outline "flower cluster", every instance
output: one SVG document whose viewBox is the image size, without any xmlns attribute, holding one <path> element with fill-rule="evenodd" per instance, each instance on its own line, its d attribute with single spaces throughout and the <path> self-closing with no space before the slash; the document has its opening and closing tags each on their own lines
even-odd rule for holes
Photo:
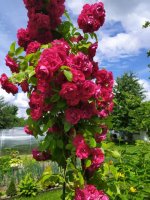
<svg viewBox="0 0 150 200">
<path fill-rule="evenodd" d="M 75 200 L 88 200 L 86 199 L 91 200 L 109 200 L 108 196 L 101 190 L 97 190 L 95 186 L 93 185 L 87 185 L 83 188 L 85 189 L 81 189 L 77 188 L 75 192 Z"/>
<path fill-rule="evenodd" d="M 17 86 L 10 82 L 6 74 L 2 74 L 0 79 L 0 83 L 2 87 L 7 93 L 11 93 L 14 94 L 18 93 L 18 89 Z"/>
<path fill-rule="evenodd" d="M 30 95 L 30 99 L 29 103 L 31 110 L 31 116 L 33 120 L 37 120 L 41 118 L 44 112 L 50 111 L 53 105 L 48 103 L 46 103 L 46 100 L 51 98 L 53 94 L 52 87 L 51 85 L 57 75 L 61 73 L 60 68 L 62 66 L 65 64 L 66 58 L 70 48 L 68 44 L 63 40 L 54 40 L 52 44 L 52 47 L 44 50 L 41 55 L 36 67 L 35 68 L 35 75 L 37 79 L 37 85 Z"/>
<path fill-rule="evenodd" d="M 51 156 L 50 152 L 44 151 L 42 152 L 37 149 L 33 149 L 32 152 L 33 158 L 38 161 L 43 161 L 47 160 L 51 158 Z"/>
<path fill-rule="evenodd" d="M 22 28 L 18 30 L 17 38 L 18 36 L 18 44 L 26 50 L 30 42 L 36 41 L 41 43 L 44 44 L 51 42 L 54 36 L 51 32 L 56 29 L 57 26 L 61 23 L 61 19 L 60 18 L 64 12 L 65 8 L 64 3 L 65 0 L 54 0 L 48 1 L 40 0 L 42 1 L 32 0 L 24 0 L 24 3 L 28 11 L 28 15 L 29 19 L 28 24 L 26 29 Z"/>
<path fill-rule="evenodd" d="M 28 125 L 27 124 L 24 128 L 24 131 L 29 135 L 33 135 L 33 131 L 31 130 L 30 129 Z"/>
<path fill-rule="evenodd" d="M 57 29 L 58 25 L 62 22 L 60 18 L 64 12 L 64 0 L 23 0 L 28 12 L 29 21 L 26 29 L 19 29 L 17 35 L 19 45 L 25 49 L 25 56 L 17 56 L 16 50 L 10 51 L 6 58 L 6 64 L 10 69 L 13 75 L 10 79 L 3 73 L 0 80 L 3 89 L 9 93 L 16 94 L 18 91 L 16 84 L 21 87 L 23 92 L 27 92 L 29 100 L 29 108 L 27 112 L 29 116 L 29 125 L 25 126 L 24 130 L 27 134 L 35 136 L 44 135 L 45 137 L 41 144 L 41 152 L 37 149 L 33 149 L 32 153 L 34 158 L 38 161 L 43 161 L 49 159 L 53 160 L 63 167 L 66 167 L 67 163 L 66 161 L 70 156 L 70 161 L 75 165 L 73 157 L 80 158 L 82 168 L 84 172 L 83 177 L 86 181 L 80 186 L 84 189 L 79 188 L 78 180 L 74 185 L 75 195 L 75 200 L 109 200 L 102 190 L 97 190 L 94 185 L 88 185 L 88 178 L 91 178 L 96 170 L 101 166 L 104 161 L 104 152 L 100 147 L 100 143 L 105 140 L 108 129 L 105 123 L 105 118 L 113 111 L 113 84 L 114 82 L 112 73 L 104 69 L 99 69 L 98 64 L 94 59 L 98 45 L 98 41 L 91 43 L 88 39 L 90 35 L 93 39 L 94 34 L 84 34 L 84 37 L 78 33 L 76 28 L 74 28 L 70 21 L 64 23 Z M 92 33 L 97 30 L 103 25 L 105 17 L 105 11 L 102 3 L 97 3 L 92 5 L 85 5 L 78 19 L 79 27 L 86 33 Z M 68 26 L 70 26 L 70 32 L 67 34 Z M 64 31 L 67 36 L 64 36 Z"/>
<path fill-rule="evenodd" d="M 91 33 L 98 30 L 104 23 L 105 19 L 105 12 L 104 8 L 103 3 L 99 2 L 100 3 L 96 3 L 92 5 L 87 4 L 85 5 L 84 6 L 82 11 L 78 18 L 78 23 L 79 27 L 83 30 L 84 33 Z"/>
<path fill-rule="evenodd" d="M 99 148 L 90 148 L 86 143 L 84 138 L 81 134 L 77 134 L 73 140 L 73 143 L 76 149 L 76 156 L 81 159 L 85 159 L 89 158 L 91 161 L 91 165 L 85 169 L 88 170 L 88 171 L 93 173 L 96 169 L 97 170 L 104 161 L 104 155 L 103 151 Z"/>
<path fill-rule="evenodd" d="M 8 55 L 7 55 L 5 59 L 6 63 L 6 66 L 8 66 L 13 74 L 15 72 L 18 73 L 19 69 L 19 67 L 15 60 Z"/>
<path fill-rule="evenodd" d="M 96 133 L 95 135 L 95 139 L 97 143 L 99 143 L 106 139 L 106 135 L 108 131 L 108 129 L 106 125 L 101 125 L 102 131 L 101 133 Z"/>
<path fill-rule="evenodd" d="M 60 91 L 59 94 L 61 98 L 66 100 L 67 108 L 65 111 L 65 116 L 67 121 L 73 125 L 77 124 L 80 120 L 85 119 L 89 119 L 93 116 L 107 117 L 112 110 L 113 105 L 112 101 L 113 97 L 112 93 L 113 81 L 112 73 L 105 70 L 95 70 L 94 61 L 90 61 L 89 56 L 84 54 L 80 52 L 76 55 L 70 53 L 70 45 L 63 39 L 58 40 L 54 40 L 52 43 L 52 47 L 46 49 L 42 52 L 39 60 L 35 68 L 35 75 L 37 79 L 37 85 L 32 92 L 30 96 L 30 100 L 29 104 L 31 109 L 31 117 L 35 120 L 40 119 L 43 115 L 45 111 L 49 111 L 54 105 L 46 103 L 46 99 L 50 98 L 55 94 L 53 89 Z M 72 80 L 69 82 L 65 76 L 65 72 L 60 68 L 63 66 L 67 66 L 66 71 L 71 74 Z M 97 81 L 93 82 L 93 77 Z M 51 86 L 54 85 L 54 88 Z"/>
</svg>

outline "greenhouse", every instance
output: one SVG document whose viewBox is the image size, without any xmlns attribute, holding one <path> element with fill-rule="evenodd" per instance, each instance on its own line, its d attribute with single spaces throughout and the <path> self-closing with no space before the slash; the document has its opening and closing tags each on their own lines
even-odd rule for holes
<svg viewBox="0 0 150 200">
<path fill-rule="evenodd" d="M 37 140 L 31 135 L 26 134 L 23 127 L 15 127 L 17 128 L 8 129 L 4 129 L 0 130 L 0 154 L 3 154 L 1 153 L 6 151 L 4 150 L 12 149 L 19 150 L 19 152 L 26 153 L 31 153 L 32 148 L 37 145 L 39 141 L 42 137 L 39 137 L 39 140 Z"/>
</svg>

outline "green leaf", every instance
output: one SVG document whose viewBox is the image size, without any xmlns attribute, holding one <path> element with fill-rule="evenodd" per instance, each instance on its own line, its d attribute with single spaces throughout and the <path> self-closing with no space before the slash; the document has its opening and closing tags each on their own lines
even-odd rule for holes
<svg viewBox="0 0 150 200">
<path fill-rule="evenodd" d="M 60 69 L 63 70 L 70 70 L 70 67 L 68 66 L 61 66 Z"/>
<path fill-rule="evenodd" d="M 29 78 L 30 78 L 35 75 L 35 71 L 31 71 L 29 74 Z"/>
<path fill-rule="evenodd" d="M 43 128 L 43 132 L 46 132 L 48 129 L 49 128 L 53 126 L 54 122 L 54 120 L 53 119 L 49 119 L 49 121 L 45 124 L 44 124 Z"/>
<path fill-rule="evenodd" d="M 57 146 L 62 149 L 63 147 L 63 141 L 61 140 L 57 140 Z"/>
<path fill-rule="evenodd" d="M 93 128 L 95 133 L 101 133 L 102 132 L 102 128 L 100 126 L 96 126 Z"/>
<path fill-rule="evenodd" d="M 10 57 L 13 57 L 14 55 L 15 54 L 9 51 L 8 54 Z"/>
<path fill-rule="evenodd" d="M 78 48 L 79 50 L 85 48 L 85 49 L 89 49 L 90 45 L 91 47 L 91 42 L 87 42 L 89 43 L 83 43 L 79 45 L 78 44 Z"/>
<path fill-rule="evenodd" d="M 33 77 L 30 77 L 29 81 L 28 79 L 29 83 L 30 83 L 34 86 L 38 85 L 37 84 L 37 78 L 35 76 L 31 76 Z"/>
<path fill-rule="evenodd" d="M 21 61 L 19 65 L 20 66 L 20 70 L 25 71 L 27 69 L 28 65 L 27 61 L 23 60 L 22 59 L 22 63 Z"/>
<path fill-rule="evenodd" d="M 28 108 L 26 111 L 27 115 L 30 115 L 31 110 Z"/>
<path fill-rule="evenodd" d="M 20 47 L 16 49 L 15 54 L 17 56 L 21 54 L 24 50 L 24 48 Z"/>
<path fill-rule="evenodd" d="M 86 54 L 88 53 L 89 46 L 90 47 L 91 43 L 89 42 L 88 43 L 85 43 L 85 41 L 84 41 L 81 43 L 77 45 L 77 47 L 79 51 L 81 51 Z M 84 43 L 83 43 L 84 42 Z"/>
<path fill-rule="evenodd" d="M 56 142 L 53 137 L 53 135 L 50 135 L 50 134 L 46 136 L 44 140 L 43 147 L 46 149 L 50 148 L 48 147 L 54 148 L 55 145 L 56 147 Z"/>
<path fill-rule="evenodd" d="M 31 61 L 34 56 L 34 53 L 30 53 L 32 54 L 28 54 L 25 58 L 25 61 L 29 62 L 30 61 Z"/>
<path fill-rule="evenodd" d="M 69 150 L 72 150 L 73 146 L 73 145 L 69 143 L 70 144 L 68 144 L 64 147 Z"/>
<path fill-rule="evenodd" d="M 50 101 L 54 103 L 55 102 L 56 102 L 60 99 L 60 95 L 57 93 L 53 95 L 50 99 Z"/>
<path fill-rule="evenodd" d="M 92 160 L 88 159 L 85 161 L 85 164 L 86 168 L 90 167 L 92 162 L 90 161 Z"/>
<path fill-rule="evenodd" d="M 27 73 L 29 78 L 30 78 L 35 75 L 35 70 L 33 66 L 28 66 L 25 72 L 26 72 L 26 75 Z"/>
<path fill-rule="evenodd" d="M 72 126 L 69 122 L 65 121 L 64 124 L 64 128 L 65 132 L 68 132 L 70 130 Z"/>
<path fill-rule="evenodd" d="M 10 47 L 10 51 L 11 53 L 15 53 L 16 42 L 13 42 Z"/>
<path fill-rule="evenodd" d="M 92 148 L 95 148 L 96 146 L 96 142 L 94 138 L 90 138 L 89 142 L 89 146 Z"/>
<path fill-rule="evenodd" d="M 84 39 L 87 41 L 89 37 L 89 36 L 86 32 L 84 35 Z"/>
<path fill-rule="evenodd" d="M 67 11 L 65 10 L 64 14 L 69 21 L 70 23 L 71 21 L 71 19 Z"/>
<path fill-rule="evenodd" d="M 67 80 L 71 82 L 73 78 L 73 77 L 72 73 L 69 71 L 64 70 L 64 74 L 67 79 Z"/>
<path fill-rule="evenodd" d="M 90 35 L 93 40 L 94 37 L 97 43 L 98 41 L 98 39 L 96 34 L 94 33 L 90 33 Z"/>
<path fill-rule="evenodd" d="M 26 79 L 25 74 L 24 72 L 19 72 L 21 73 L 14 73 L 10 79 L 13 83 L 20 83 Z"/>
<path fill-rule="evenodd" d="M 121 156 L 121 154 L 116 150 L 114 150 L 110 152 L 113 157 L 116 158 L 120 158 Z"/>
<path fill-rule="evenodd" d="M 67 104 L 66 105 L 66 101 L 62 100 L 59 100 L 57 104 L 57 107 L 60 109 L 64 109 L 65 108 Z"/>
<path fill-rule="evenodd" d="M 51 47 L 51 46 L 50 42 L 49 44 L 45 44 L 41 45 L 40 49 L 41 48 L 42 49 L 46 49 Z"/>
<path fill-rule="evenodd" d="M 81 188 L 84 184 L 84 179 L 82 174 L 80 173 L 82 172 L 78 172 L 79 182 L 80 182 L 80 186 Z"/>
</svg>

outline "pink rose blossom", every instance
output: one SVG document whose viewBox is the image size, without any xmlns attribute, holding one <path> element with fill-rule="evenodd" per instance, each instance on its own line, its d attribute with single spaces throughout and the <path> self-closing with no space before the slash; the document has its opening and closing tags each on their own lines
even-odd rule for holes
<svg viewBox="0 0 150 200">
<path fill-rule="evenodd" d="M 109 200 L 108 196 L 101 190 L 97 190 L 95 186 L 93 185 L 84 185 L 86 186 L 82 189 L 76 188 L 75 193 L 75 199 L 73 200 Z"/>
<path fill-rule="evenodd" d="M 96 42 L 92 44 L 91 44 L 88 50 L 88 53 L 90 60 L 93 60 L 94 56 L 95 56 L 97 47 L 98 47 L 98 43 Z"/>
<path fill-rule="evenodd" d="M 89 171 L 93 171 L 97 170 L 104 161 L 104 154 L 100 148 L 94 148 L 90 150 L 91 156 L 92 156 L 91 160 L 92 164 L 91 165 L 88 169 Z"/>
<path fill-rule="evenodd" d="M 6 67 L 7 66 L 11 69 L 12 73 L 16 72 L 17 74 L 19 71 L 19 67 L 15 60 L 8 55 L 7 55 L 5 59 L 6 63 Z"/>
<path fill-rule="evenodd" d="M 83 101 L 87 101 L 94 96 L 96 87 L 95 83 L 90 80 L 87 80 L 83 82 L 80 93 L 82 94 L 81 97 L 82 102 Z"/>
<path fill-rule="evenodd" d="M 31 40 L 30 38 L 28 29 L 24 29 L 22 28 L 18 30 L 17 34 L 18 42 L 19 46 L 24 47 L 25 51 L 27 47 Z"/>
<path fill-rule="evenodd" d="M 27 81 L 28 80 L 24 80 L 24 81 L 20 83 L 20 87 L 21 86 L 23 92 L 28 92 L 29 90 L 29 85 Z"/>
<path fill-rule="evenodd" d="M 36 53 L 35 52 L 40 48 L 41 44 L 38 42 L 34 41 L 34 42 L 29 43 L 28 47 L 27 45 L 26 54 Z"/>
<path fill-rule="evenodd" d="M 17 93 L 18 93 L 18 89 L 17 86 L 10 82 L 6 74 L 2 74 L 0 78 L 0 83 L 2 87 L 2 89 L 3 89 L 8 93 L 12 93 L 13 95 Z"/>
<path fill-rule="evenodd" d="M 85 34 L 86 33 L 88 32 L 91 33 L 98 30 L 104 23 L 105 19 L 105 12 L 104 8 L 103 3 L 99 2 L 100 3 L 96 3 L 92 5 L 87 4 L 85 5 L 84 6 L 82 11 L 78 18 L 78 22 L 79 28 L 81 28 Z"/>
<path fill-rule="evenodd" d="M 32 152 L 33 158 L 38 161 L 45 161 L 50 159 L 51 157 L 51 156 L 50 152 L 46 151 L 44 151 L 42 152 L 37 149 L 33 149 Z"/>
<path fill-rule="evenodd" d="M 32 135 L 33 135 L 33 131 L 29 129 L 29 126 L 27 124 L 24 128 L 24 130 L 27 134 Z"/>
<path fill-rule="evenodd" d="M 81 117 L 80 114 L 80 110 L 76 108 L 72 108 L 74 107 L 70 108 L 72 107 L 68 108 L 65 112 L 65 115 L 66 119 L 70 124 L 74 125 L 78 123 Z"/>
</svg>

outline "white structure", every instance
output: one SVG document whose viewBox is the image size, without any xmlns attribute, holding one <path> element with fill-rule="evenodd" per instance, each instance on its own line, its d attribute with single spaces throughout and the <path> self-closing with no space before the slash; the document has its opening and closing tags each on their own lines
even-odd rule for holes
<svg viewBox="0 0 150 200">
<path fill-rule="evenodd" d="M 147 135 L 147 131 L 141 131 L 140 134 L 134 134 L 133 137 L 134 140 L 143 140 L 147 142 L 150 142 L 149 136 Z"/>
</svg>

